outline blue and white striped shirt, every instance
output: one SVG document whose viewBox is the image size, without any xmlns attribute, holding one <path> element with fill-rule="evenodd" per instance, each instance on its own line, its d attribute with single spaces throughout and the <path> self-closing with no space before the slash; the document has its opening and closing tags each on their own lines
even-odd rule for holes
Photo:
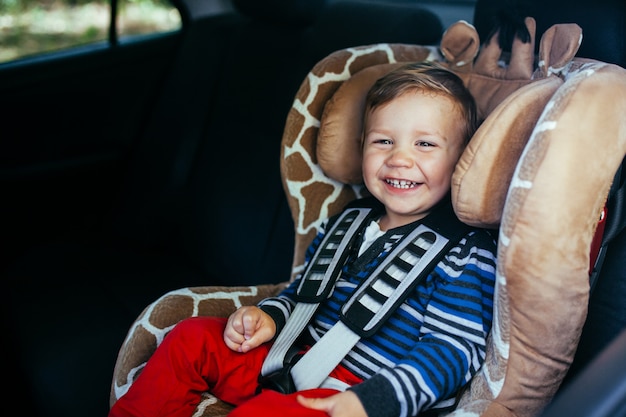
<svg viewBox="0 0 626 417">
<path fill-rule="evenodd" d="M 485 230 L 473 229 L 441 259 L 435 268 L 373 336 L 361 339 L 342 361 L 342 365 L 364 381 L 350 388 L 358 395 L 369 417 L 398 416 L 415 416 L 426 409 L 442 407 L 451 403 L 459 389 L 471 379 L 484 361 L 487 335 L 492 325 L 493 299 L 495 279 L 496 245 L 492 236 Z M 386 232 L 358 257 L 358 249 L 351 251 L 331 296 L 321 304 L 304 332 L 308 343 L 316 343 L 339 319 L 340 309 L 369 274 L 376 268 L 399 241 L 420 223 L 415 222 Z M 298 278 L 278 296 L 263 301 L 258 305 L 275 319 L 279 332 L 295 307 L 295 294 L 300 278 Z M 326 232 L 323 228 L 307 250 L 306 259 L 310 260 Z"/>
</svg>

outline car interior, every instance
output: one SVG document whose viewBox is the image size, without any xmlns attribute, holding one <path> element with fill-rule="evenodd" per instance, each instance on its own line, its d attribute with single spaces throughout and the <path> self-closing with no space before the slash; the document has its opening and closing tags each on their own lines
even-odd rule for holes
<svg viewBox="0 0 626 417">
<path fill-rule="evenodd" d="M 499 270 L 506 279 L 497 302 L 503 312 L 490 356 L 453 416 L 626 416 L 626 216 L 623 161 L 626 150 L 626 4 L 621 0 L 509 0 L 450 1 L 459 9 L 437 8 L 427 1 L 307 0 L 232 0 L 221 13 L 208 13 L 200 0 L 173 1 L 183 17 L 182 31 L 108 49 L 0 65 L 1 113 L 5 124 L 1 138 L 4 244 L 1 271 L 8 296 L 2 310 L 5 351 L 4 371 L 12 377 L 4 397 L 20 404 L 21 416 L 101 416 L 124 393 L 164 335 L 181 319 L 194 315 L 227 315 L 233 309 L 277 293 L 301 268 L 305 251 L 321 221 L 364 192 L 354 167 L 355 150 L 340 135 L 359 135 L 359 104 L 365 86 L 399 62 L 427 60 L 443 61 L 469 85 L 486 119 L 461 160 L 452 185 L 460 220 L 499 230 Z M 516 33 L 494 38 L 494 28 L 510 14 L 524 17 L 533 42 L 514 41 Z M 543 133 L 539 121 L 569 106 L 561 120 L 569 127 L 552 135 Z M 225 416 L 231 407 L 207 395 L 196 416 Z M 538 194 L 515 191 L 528 171 L 536 175 Z M 507 340 L 508 355 L 497 356 L 497 337 Z M 502 382 L 495 393 L 489 384 L 492 378 Z M 533 223 L 530 233 L 514 226 Z M 340 122 L 324 131 L 328 119 Z"/>
</svg>

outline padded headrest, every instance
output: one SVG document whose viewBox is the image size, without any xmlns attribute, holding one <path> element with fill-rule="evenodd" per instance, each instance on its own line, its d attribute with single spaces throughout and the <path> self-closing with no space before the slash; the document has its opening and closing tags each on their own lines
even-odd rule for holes
<svg viewBox="0 0 626 417">
<path fill-rule="evenodd" d="M 534 71 L 534 20 L 530 18 L 525 20 L 532 39 L 528 45 L 518 40 L 513 46 L 514 56 L 505 68 L 498 64 L 502 51 L 495 40 L 486 45 L 475 60 L 479 47 L 477 34 L 474 27 L 463 21 L 453 25 L 444 33 L 441 48 L 447 66 L 461 77 L 476 99 L 480 115 L 488 116 L 474 136 L 459 162 L 453 178 L 452 191 L 458 216 L 468 224 L 484 227 L 498 227 L 506 193 L 516 163 L 544 106 L 562 82 L 558 77 L 550 76 L 574 57 L 580 41 L 580 29 L 575 25 L 557 25 L 546 32 L 542 40 L 541 67 Z M 328 177 L 349 184 L 362 184 L 360 143 L 366 92 L 380 76 L 404 63 L 399 62 L 371 66 L 361 70 L 344 82 L 325 105 L 319 129 L 316 152 L 319 165 Z"/>
<path fill-rule="evenodd" d="M 307 24 L 313 22 L 326 4 L 326 0 L 265 0 L 261 1 L 257 0 L 233 0 L 233 4 L 236 10 L 240 13 L 251 18 L 265 20 L 288 25 Z"/>
</svg>

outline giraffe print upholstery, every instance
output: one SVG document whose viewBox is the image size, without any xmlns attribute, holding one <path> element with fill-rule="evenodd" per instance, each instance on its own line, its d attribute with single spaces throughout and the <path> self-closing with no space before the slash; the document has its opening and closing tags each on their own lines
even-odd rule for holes
<svg viewBox="0 0 626 417">
<path fill-rule="evenodd" d="M 618 66 L 574 57 L 580 43 L 581 31 L 577 25 L 556 25 L 542 35 L 537 70 L 533 66 L 534 19 L 525 21 L 532 37 L 531 45 L 515 42 L 507 68 L 496 64 L 501 54 L 497 42 L 490 42 L 480 50 L 474 27 L 461 21 L 445 32 L 440 47 L 398 44 L 379 44 L 339 50 L 318 63 L 301 85 L 286 122 L 281 153 L 281 172 L 295 227 L 294 275 L 302 270 L 305 251 L 322 220 L 340 211 L 346 203 L 366 192 L 360 182 L 359 141 L 364 94 L 377 77 L 404 61 L 438 60 L 460 75 L 476 98 L 484 121 L 458 163 L 453 179 L 452 194 L 458 217 L 470 224 L 499 229 L 499 242 L 494 327 L 489 338 L 486 363 L 462 395 L 458 406 L 450 415 L 456 417 L 536 417 L 556 392 L 572 360 L 585 318 L 588 295 L 589 248 L 614 175 L 626 152 L 626 70 Z M 211 287 L 187 288 L 168 293 L 146 308 L 131 328 L 119 354 L 111 390 L 111 404 L 124 393 L 167 332 L 182 318 L 197 315 L 226 316 L 242 304 L 251 304 L 280 291 L 283 285 L 265 285 L 250 287 Z M 194 417 L 223 416 L 232 408 L 206 393 Z"/>
</svg>

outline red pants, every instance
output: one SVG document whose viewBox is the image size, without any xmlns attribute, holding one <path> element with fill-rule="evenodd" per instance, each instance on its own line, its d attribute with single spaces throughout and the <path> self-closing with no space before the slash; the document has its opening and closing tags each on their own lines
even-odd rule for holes
<svg viewBox="0 0 626 417">
<path fill-rule="evenodd" d="M 308 409 L 297 404 L 295 394 L 285 395 L 272 391 L 264 391 L 255 397 L 258 376 L 264 360 L 271 346 L 265 344 L 246 353 L 235 352 L 228 348 L 222 338 L 227 319 L 208 317 L 194 317 L 182 321 L 166 336 L 128 392 L 119 399 L 110 410 L 109 417 L 155 417 L 159 416 L 176 417 L 191 417 L 204 392 L 208 391 L 223 401 L 238 406 L 249 400 L 253 400 L 235 409 L 230 415 L 234 417 L 251 416 L 278 415 L 322 417 L 327 413 Z M 361 381 L 339 366 L 331 375 L 351 385 Z M 338 391 L 325 389 L 308 390 L 301 394 L 312 397 L 326 397 Z"/>
</svg>

